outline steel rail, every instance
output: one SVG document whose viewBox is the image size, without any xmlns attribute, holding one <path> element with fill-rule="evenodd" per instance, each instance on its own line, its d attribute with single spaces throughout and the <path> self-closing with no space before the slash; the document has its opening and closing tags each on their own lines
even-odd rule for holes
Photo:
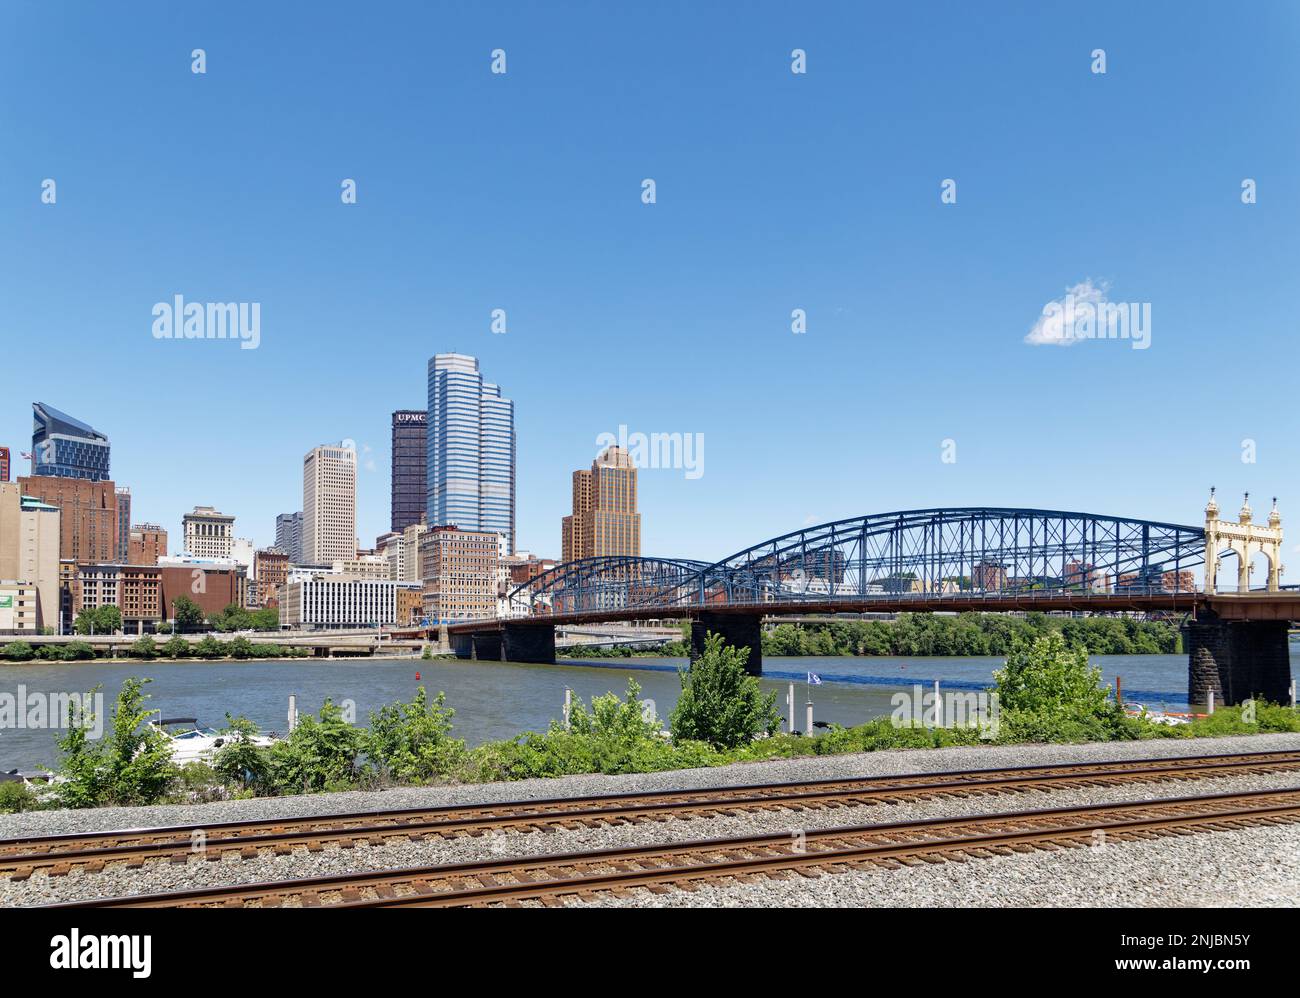
<svg viewBox="0 0 1300 998">
<path fill-rule="evenodd" d="M 250 858 L 267 848 L 283 854 L 303 846 L 316 851 L 331 843 L 350 848 L 360 840 L 372 844 L 391 838 L 459 837 L 503 830 L 543 831 L 597 824 L 670 819 L 751 810 L 827 808 L 892 803 L 907 799 L 1013 793 L 1142 782 L 1211 778 L 1300 768 L 1300 750 L 1148 759 L 1138 759 L 764 784 L 482 804 L 367 811 L 302 817 L 170 826 L 0 840 L 0 875 L 24 880 L 40 869 L 59 876 L 78 866 L 97 872 L 113 861 L 139 865 L 149 858 L 185 861 L 193 854 L 214 862 L 231 853 Z"/>
<path fill-rule="evenodd" d="M 597 892 L 649 886 L 652 890 L 691 889 L 694 884 L 728 882 L 754 875 L 782 877 L 792 872 L 826 871 L 972 859 L 1035 849 L 1056 849 L 1093 843 L 1099 833 L 1118 841 L 1203 830 L 1226 830 L 1300 820 L 1300 787 L 1006 812 L 679 842 L 393 870 L 370 871 L 311 878 L 53 904 L 48 908 L 263 907 L 459 907 L 532 901 L 555 905 L 564 897 L 590 898 Z"/>
</svg>

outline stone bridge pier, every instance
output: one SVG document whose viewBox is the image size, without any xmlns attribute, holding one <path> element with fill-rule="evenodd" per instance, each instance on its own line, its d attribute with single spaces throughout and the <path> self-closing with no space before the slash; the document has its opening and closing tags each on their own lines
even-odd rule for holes
<svg viewBox="0 0 1300 998">
<path fill-rule="evenodd" d="M 761 614 L 751 614 L 722 613 L 703 611 L 691 623 L 690 660 L 695 661 L 704 651 L 706 635 L 711 632 L 720 635 L 727 644 L 750 649 L 745 668 L 749 675 L 762 675 Z"/>
<path fill-rule="evenodd" d="M 457 657 L 462 659 L 554 664 L 556 660 L 554 625 L 548 623 L 513 622 L 504 624 L 498 629 L 470 632 L 457 632 L 450 635 L 452 648 Z"/>
<path fill-rule="evenodd" d="M 1291 679 L 1288 638 L 1289 622 L 1285 620 L 1229 620 L 1221 618 L 1211 610 L 1203 610 L 1187 624 L 1185 633 L 1189 659 L 1189 702 L 1195 707 L 1205 706 L 1212 691 L 1216 705 L 1239 704 L 1251 697 L 1284 704 L 1289 702 Z"/>
</svg>

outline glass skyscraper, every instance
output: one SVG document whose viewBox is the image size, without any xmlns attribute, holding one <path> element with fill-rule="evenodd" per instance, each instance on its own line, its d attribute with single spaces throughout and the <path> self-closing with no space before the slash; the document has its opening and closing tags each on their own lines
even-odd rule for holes
<svg viewBox="0 0 1300 998">
<path fill-rule="evenodd" d="M 108 438 L 85 423 L 73 418 L 46 404 L 35 402 L 33 406 L 32 475 L 81 479 L 98 482 L 110 480 L 110 447 Z"/>
<path fill-rule="evenodd" d="M 431 526 L 453 525 L 466 530 L 494 531 L 506 538 L 506 552 L 513 554 L 516 540 L 515 487 L 516 448 L 513 403 L 502 396 L 500 386 L 484 381 L 475 357 L 451 353 L 432 356 L 428 364 L 427 461 L 427 523 Z"/>
</svg>

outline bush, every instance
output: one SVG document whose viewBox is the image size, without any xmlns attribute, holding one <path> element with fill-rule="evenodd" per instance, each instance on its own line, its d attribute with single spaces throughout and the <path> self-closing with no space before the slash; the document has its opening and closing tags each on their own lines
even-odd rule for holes
<svg viewBox="0 0 1300 998">
<path fill-rule="evenodd" d="M 1089 665 L 1087 649 L 1081 646 L 1067 647 L 1061 633 L 1052 632 L 1029 643 L 1017 642 L 1008 655 L 1004 669 L 994 673 L 1000 713 L 1000 739 L 1018 742 L 1067 742 L 1135 737 L 1137 729 L 1101 683 L 1101 669 Z"/>
<path fill-rule="evenodd" d="M 441 692 L 429 704 L 425 687 L 420 685 L 412 702 L 390 704 L 369 715 L 370 726 L 365 739 L 364 750 L 369 761 L 381 776 L 403 783 L 420 783 L 448 774 L 465 756 L 465 742 L 451 737 L 453 710 L 446 706 L 445 693 Z"/>
<path fill-rule="evenodd" d="M 357 758 L 363 746 L 364 733 L 343 719 L 341 708 L 327 699 L 322 706 L 318 719 L 307 715 L 301 718 L 289 737 L 275 744 L 270 751 L 269 780 L 280 792 L 294 793 L 317 792 L 329 789 L 347 789 L 356 785 Z"/>
<path fill-rule="evenodd" d="M 249 639 L 245 637 L 239 636 L 227 643 L 226 650 L 231 657 L 238 659 L 247 659 L 256 657 L 257 651 L 255 647 Z"/>
<path fill-rule="evenodd" d="M 128 677 L 123 683 L 117 698 L 111 731 L 95 742 L 88 737 L 94 718 L 89 716 L 78 719 L 70 715 L 68 731 L 58 741 L 63 757 L 57 772 L 66 779 L 53 785 L 56 798 L 63 806 L 77 808 L 104 805 L 148 805 L 160 801 L 180 772 L 172 760 L 168 737 L 147 722 L 152 711 L 146 709 L 143 686 L 151 680 Z"/>
<path fill-rule="evenodd" d="M 23 641 L 13 641 L 0 648 L 0 657 L 14 661 L 29 661 L 35 657 L 36 652 L 32 645 Z"/>
<path fill-rule="evenodd" d="M 251 741 L 258 733 L 257 725 L 245 717 L 233 717 L 227 712 L 227 727 L 223 729 L 225 744 L 216 752 L 213 769 L 224 782 L 246 789 L 273 791 L 270 780 L 271 762 L 269 750 L 255 744 Z"/>
<path fill-rule="evenodd" d="M 576 698 L 570 710 L 570 725 L 567 729 L 554 720 L 546 733 L 528 732 L 510 740 L 478 746 L 468 757 L 465 768 L 468 778 L 479 780 L 509 780 L 599 772 L 607 774 L 656 771 L 714 764 L 719 758 L 707 744 L 685 741 L 675 746 L 664 738 L 660 722 L 645 718 L 639 695 L 642 689 L 630 679 L 624 699 L 611 692 L 593 699 L 589 708 Z"/>
<path fill-rule="evenodd" d="M 83 660 L 95 658 L 96 654 L 94 647 L 87 642 L 75 641 L 63 645 L 59 657 L 65 660 Z"/>
<path fill-rule="evenodd" d="M 35 793 L 21 781 L 6 781 L 0 783 L 0 813 L 16 813 L 31 809 L 37 804 L 37 798 Z"/>
<path fill-rule="evenodd" d="M 208 659 L 223 657 L 227 654 L 227 644 L 209 635 L 201 639 L 193 648 L 193 653 L 201 658 Z"/>
<path fill-rule="evenodd" d="M 152 659 L 156 657 L 158 653 L 157 645 L 153 637 L 146 635 L 142 635 L 132 644 L 129 654 L 134 657 L 145 659 Z"/>
<path fill-rule="evenodd" d="M 194 653 L 191 644 L 187 639 L 174 634 L 162 647 L 162 652 L 168 659 L 179 659 L 187 657 Z"/>
<path fill-rule="evenodd" d="M 779 728 L 780 720 L 775 708 L 776 693 L 764 694 L 757 678 L 747 674 L 744 667 L 750 651 L 725 645 L 721 636 L 709 632 L 702 655 L 680 672 L 681 695 L 669 721 L 674 740 L 702 741 L 719 748 L 732 748 L 749 743 L 761 732 L 772 734 Z"/>
</svg>

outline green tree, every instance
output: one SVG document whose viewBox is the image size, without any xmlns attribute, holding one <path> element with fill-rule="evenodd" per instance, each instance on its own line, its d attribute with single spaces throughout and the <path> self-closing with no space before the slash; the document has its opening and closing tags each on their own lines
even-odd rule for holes
<svg viewBox="0 0 1300 998">
<path fill-rule="evenodd" d="M 190 656 L 193 652 L 190 641 L 178 635 L 173 635 L 162 647 L 163 654 L 170 659 L 180 659 Z"/>
<path fill-rule="evenodd" d="M 236 659 L 249 659 L 255 657 L 259 654 L 258 649 L 246 636 L 236 636 L 226 646 L 227 654 Z"/>
<path fill-rule="evenodd" d="M 274 607 L 255 609 L 251 614 L 251 628 L 260 631 L 274 631 L 279 629 L 280 625 L 279 611 Z"/>
<path fill-rule="evenodd" d="M 180 595 L 173 602 L 173 617 L 177 631 L 186 632 L 198 630 L 202 627 L 204 620 L 203 612 L 199 606 L 187 596 Z"/>
<path fill-rule="evenodd" d="M 681 694 L 670 718 L 670 729 L 675 740 L 698 740 L 720 748 L 734 748 L 749 742 L 761 732 L 774 733 L 781 722 L 775 708 L 776 692 L 765 695 L 757 678 L 747 674 L 744 668 L 750 651 L 725 644 L 721 636 L 709 632 L 702 655 L 685 669 L 680 670 Z"/>
<path fill-rule="evenodd" d="M 157 644 L 152 636 L 148 635 L 142 635 L 131 645 L 130 652 L 131 656 L 146 659 L 152 659 L 157 656 L 158 652 Z"/>
<path fill-rule="evenodd" d="M 122 615 L 120 610 L 116 605 L 108 604 L 99 607 L 94 611 L 95 633 L 112 634 L 122 629 Z"/>
<path fill-rule="evenodd" d="M 199 657 L 209 659 L 224 657 L 227 653 L 227 644 L 210 635 L 206 635 L 193 646 L 193 653 Z"/>
<path fill-rule="evenodd" d="M 247 609 L 233 603 L 224 607 L 221 611 L 210 616 L 209 622 L 214 629 L 225 632 L 251 629 L 253 624 L 253 617 Z"/>
<path fill-rule="evenodd" d="M 35 657 L 36 653 L 32 645 L 23 641 L 13 641 L 0 648 L 0 657 L 14 661 L 28 661 Z"/>
</svg>

